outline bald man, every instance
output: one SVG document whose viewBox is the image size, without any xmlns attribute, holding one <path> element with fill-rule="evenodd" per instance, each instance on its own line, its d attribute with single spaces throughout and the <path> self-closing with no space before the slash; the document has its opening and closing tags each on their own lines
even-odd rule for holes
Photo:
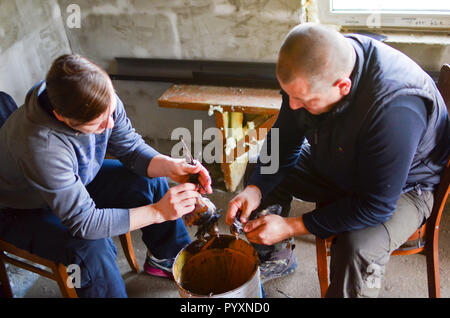
<svg viewBox="0 0 450 318">
<path fill-rule="evenodd" d="M 264 174 L 261 168 L 269 164 L 257 163 L 246 188 L 229 203 L 226 223 L 231 224 L 239 211 L 248 240 L 254 244 L 260 257 L 263 282 L 292 273 L 298 265 L 291 245 L 284 242 L 293 237 L 311 233 L 324 239 L 336 234 L 331 253 L 331 283 L 326 297 L 378 297 L 385 267 L 392 251 L 402 246 L 430 215 L 433 202 L 433 194 L 448 156 L 450 147 L 450 126 L 446 106 L 433 81 L 416 63 L 403 54 L 376 40 L 360 35 L 344 35 L 318 24 L 305 24 L 294 27 L 287 36 L 280 50 L 277 71 L 283 101 L 278 118 L 267 138 L 268 149 L 272 149 L 271 143 L 279 143 L 280 169 L 274 174 Z M 320 204 L 318 208 L 301 216 L 289 217 L 290 206 L 293 197 Z M 253 212 L 276 203 L 284 207 L 280 215 L 269 215 L 249 221 Z M 279 139 L 272 138 L 273 129 L 278 129 Z"/>
</svg>

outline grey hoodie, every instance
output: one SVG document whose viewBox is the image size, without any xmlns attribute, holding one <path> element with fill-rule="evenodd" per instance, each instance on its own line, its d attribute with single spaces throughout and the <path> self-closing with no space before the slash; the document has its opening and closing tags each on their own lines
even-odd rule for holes
<svg viewBox="0 0 450 318">
<path fill-rule="evenodd" d="M 40 105 L 37 97 L 45 91 L 45 83 L 41 82 L 28 94 L 24 105 L 12 114 L 0 130 L 0 207 L 20 209 L 50 208 L 74 236 L 86 239 L 98 239 L 123 234 L 129 231 L 129 209 L 98 209 L 85 187 L 93 180 L 101 167 L 107 150 L 127 167 L 139 175 L 146 176 L 147 168 L 152 158 L 159 153 L 145 143 L 141 136 L 135 132 L 127 116 L 122 101 L 117 96 L 117 107 L 113 115 L 115 123 L 114 129 L 107 129 L 103 134 L 97 135 L 77 132 L 58 120 Z"/>
</svg>

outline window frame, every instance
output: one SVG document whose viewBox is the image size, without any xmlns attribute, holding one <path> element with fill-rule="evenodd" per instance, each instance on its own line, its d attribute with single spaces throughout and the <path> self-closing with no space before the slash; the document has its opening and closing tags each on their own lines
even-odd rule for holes
<svg viewBox="0 0 450 318">
<path fill-rule="evenodd" d="M 386 30 L 402 30 L 426 32 L 443 32 L 450 33 L 450 14 L 426 13 L 428 14 L 408 12 L 392 12 L 386 11 L 360 12 L 346 11 L 336 12 L 332 12 L 332 0 L 317 0 L 318 4 L 318 13 L 320 22 L 324 24 L 332 24 L 341 26 L 349 29 Z"/>
</svg>

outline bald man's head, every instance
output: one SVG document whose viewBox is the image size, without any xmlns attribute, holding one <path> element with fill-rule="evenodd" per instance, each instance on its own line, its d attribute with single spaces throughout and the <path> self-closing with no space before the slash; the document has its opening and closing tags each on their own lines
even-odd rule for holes
<svg viewBox="0 0 450 318">
<path fill-rule="evenodd" d="M 331 87 L 335 81 L 341 77 L 349 77 L 353 69 L 355 62 L 355 53 L 353 48 L 347 39 L 337 31 L 330 29 L 318 24 L 307 23 L 296 26 L 292 29 L 287 36 L 281 48 L 277 65 L 277 78 L 284 83 L 289 83 L 299 76 L 306 78 L 311 90 L 320 90 L 327 86 Z"/>
</svg>

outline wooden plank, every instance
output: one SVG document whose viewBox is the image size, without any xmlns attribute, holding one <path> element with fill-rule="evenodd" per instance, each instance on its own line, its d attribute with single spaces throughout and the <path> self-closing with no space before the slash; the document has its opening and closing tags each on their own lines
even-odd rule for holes
<svg viewBox="0 0 450 318">
<path fill-rule="evenodd" d="M 220 106 L 224 112 L 242 112 L 252 114 L 277 114 L 281 106 L 282 98 L 278 89 L 245 88 L 231 87 L 211 86 L 189 85 L 172 85 L 158 100 L 160 107 L 189 109 L 194 110 L 204 110 L 209 111 L 212 106 Z"/>
</svg>

